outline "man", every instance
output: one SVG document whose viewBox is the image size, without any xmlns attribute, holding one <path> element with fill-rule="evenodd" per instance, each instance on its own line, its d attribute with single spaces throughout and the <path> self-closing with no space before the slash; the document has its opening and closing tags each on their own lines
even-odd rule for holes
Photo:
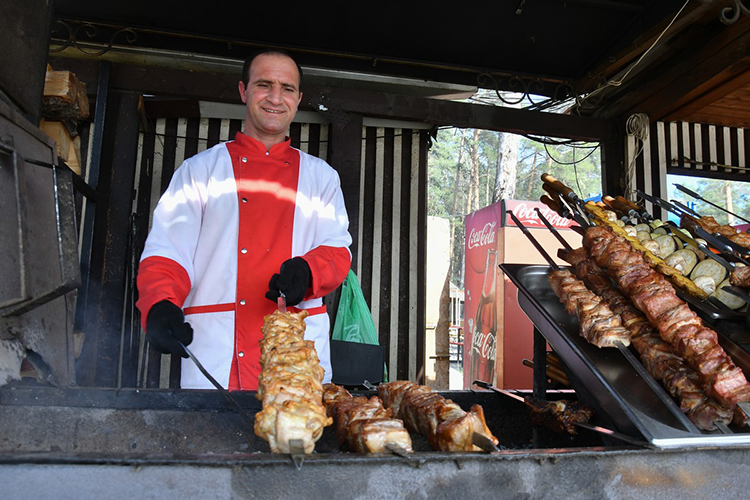
<svg viewBox="0 0 750 500">
<path fill-rule="evenodd" d="M 262 318 L 276 309 L 279 291 L 285 294 L 287 305 L 309 310 L 305 339 L 314 340 L 317 352 L 326 373 L 324 381 L 330 381 L 329 319 L 321 298 L 339 286 L 351 267 L 350 238 L 338 173 L 325 162 L 291 147 L 286 132 L 295 115 L 302 96 L 300 91 L 301 69 L 288 54 L 274 50 L 261 52 L 246 60 L 238 90 L 246 108 L 245 131 L 229 142 L 220 144 L 187 160 L 178 168 L 154 212 L 152 227 L 142 254 L 138 278 L 139 306 L 149 342 L 160 352 L 188 357 L 180 343 L 186 344 L 215 379 L 230 390 L 257 390 Z M 189 359 L 182 359 L 182 388 L 213 388 Z"/>
</svg>

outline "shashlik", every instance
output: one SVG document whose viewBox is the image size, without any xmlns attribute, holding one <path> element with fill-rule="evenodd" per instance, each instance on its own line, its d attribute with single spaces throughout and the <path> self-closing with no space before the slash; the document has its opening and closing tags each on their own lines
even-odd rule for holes
<svg viewBox="0 0 750 500">
<path fill-rule="evenodd" d="M 620 317 L 614 314 L 605 302 L 595 294 L 586 288 L 583 282 L 575 278 L 568 269 L 560 269 L 550 272 L 549 279 L 553 290 L 565 307 L 566 312 L 571 315 L 577 316 L 580 326 L 579 334 L 590 343 L 599 347 L 615 347 L 618 342 L 626 346 L 630 344 L 630 331 L 623 327 Z"/>
<path fill-rule="evenodd" d="M 620 288 L 646 316 L 650 323 L 657 329 L 662 340 L 669 344 L 673 353 L 680 356 L 698 374 L 701 385 L 705 392 L 725 408 L 735 409 L 738 402 L 750 401 L 750 387 L 741 369 L 737 367 L 719 344 L 716 332 L 705 326 L 695 312 L 677 296 L 673 287 L 661 274 L 653 270 L 645 261 L 643 255 L 633 249 L 626 240 L 605 227 L 592 227 L 586 230 L 585 243 L 596 263 L 607 270 L 608 274 L 614 278 Z M 742 411 L 736 410 L 737 421 L 744 420 Z"/>
<path fill-rule="evenodd" d="M 469 412 L 464 411 L 459 405 L 433 391 L 427 386 L 422 386 L 409 381 L 395 381 L 379 384 L 378 393 L 387 409 L 392 410 L 395 416 L 403 420 L 407 430 L 426 436 L 433 449 L 440 451 L 481 451 L 473 443 L 473 434 L 477 433 L 483 435 L 497 445 L 499 441 L 492 434 L 486 424 L 482 407 L 478 404 L 472 405 Z"/>
<path fill-rule="evenodd" d="M 376 395 L 368 399 L 362 396 L 354 397 L 343 387 L 333 384 L 325 384 L 323 395 L 323 401 L 327 409 L 328 416 L 333 418 L 340 447 L 347 448 L 351 451 L 362 453 L 380 453 L 388 451 L 395 445 L 400 452 L 413 452 L 411 438 L 402 421 L 392 417 L 393 411 L 385 408 L 381 400 Z"/>
<path fill-rule="evenodd" d="M 573 265 L 579 279 L 583 280 L 587 287 L 605 300 L 615 314 L 619 314 L 625 326 L 631 333 L 631 343 L 637 351 L 645 368 L 656 380 L 661 381 L 673 397 L 679 400 L 680 408 L 697 427 L 706 430 L 714 430 L 716 422 L 727 424 L 732 420 L 733 412 L 707 396 L 701 387 L 698 374 L 692 369 L 678 356 L 673 353 L 669 345 L 661 339 L 658 332 L 648 321 L 645 315 L 633 306 L 631 302 L 614 287 L 610 279 L 589 255 L 588 250 L 584 247 L 570 252 L 561 252 L 561 257 Z"/>
<path fill-rule="evenodd" d="M 273 453 L 288 453 L 297 451 L 297 444 L 307 455 L 314 451 L 315 444 L 322 434 L 324 427 L 331 424 L 332 420 L 327 414 L 322 400 L 324 371 L 320 364 L 312 341 L 304 340 L 305 323 L 304 318 L 309 314 L 304 310 L 298 313 L 276 311 L 264 318 L 263 337 L 260 343 L 261 351 L 260 361 L 262 370 L 259 380 L 257 398 L 262 400 L 262 410 L 255 415 L 254 433 L 268 442 Z"/>
<path fill-rule="evenodd" d="M 593 415 L 593 409 L 587 405 L 576 401 L 561 400 L 553 401 L 544 401 L 526 397 L 524 400 L 530 416 L 533 425 L 537 426 L 544 425 L 556 433 L 562 433 L 566 432 L 572 435 L 577 435 L 576 423 L 587 423 Z"/>
<path fill-rule="evenodd" d="M 714 234 L 719 234 L 727 238 L 737 244 L 750 249 L 750 234 L 738 231 L 737 229 L 729 225 L 722 225 L 717 222 L 713 216 L 704 216 L 696 218 L 686 214 L 681 219 L 681 223 L 688 224 L 694 223 L 698 225 L 707 232 Z"/>
<path fill-rule="evenodd" d="M 741 267 L 736 267 L 732 272 L 729 279 L 729 283 L 734 286 L 745 287 L 750 287 L 750 266 L 743 266 Z"/>
</svg>

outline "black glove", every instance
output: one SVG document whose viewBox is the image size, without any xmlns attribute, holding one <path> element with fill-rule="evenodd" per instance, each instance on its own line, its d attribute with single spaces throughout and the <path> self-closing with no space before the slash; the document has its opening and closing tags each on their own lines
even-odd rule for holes
<svg viewBox="0 0 750 500">
<path fill-rule="evenodd" d="M 178 342 L 188 346 L 193 341 L 193 330 L 190 324 L 185 322 L 183 311 L 179 307 L 167 300 L 163 300 L 153 305 L 148 314 L 146 329 L 147 338 L 151 345 L 159 352 L 166 354 L 173 354 L 187 359 L 188 355 Z"/>
<path fill-rule="evenodd" d="M 292 306 L 299 304 L 303 300 L 311 281 L 311 271 L 307 262 L 302 257 L 295 257 L 284 262 L 281 266 L 279 274 L 274 274 L 271 278 L 269 284 L 269 291 L 264 295 L 270 300 L 276 302 L 282 291 L 284 293 L 287 305 Z"/>
</svg>

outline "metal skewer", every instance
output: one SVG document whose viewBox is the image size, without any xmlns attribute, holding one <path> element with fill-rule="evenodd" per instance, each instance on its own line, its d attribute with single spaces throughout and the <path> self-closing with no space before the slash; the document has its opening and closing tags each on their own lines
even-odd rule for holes
<svg viewBox="0 0 750 500">
<path fill-rule="evenodd" d="M 649 443 L 618 432 L 610 429 L 581 422 L 574 422 L 575 426 L 589 430 L 638 446 L 650 448 L 655 447 Z M 486 382 L 476 380 L 472 383 L 478 386 L 506 396 L 516 400 L 526 405 L 526 399 L 510 391 L 497 388 Z"/>
<path fill-rule="evenodd" d="M 704 198 L 697 193 L 679 184 L 675 183 L 673 185 L 679 190 L 688 195 L 696 199 L 704 202 L 725 212 L 726 213 L 746 222 L 746 223 L 750 223 L 750 220 L 749 220 L 722 207 Z"/>
<path fill-rule="evenodd" d="M 241 415 L 254 425 L 255 419 L 246 412 L 242 407 L 230 394 L 203 366 L 193 354 L 182 342 L 178 342 L 201 372 L 212 384 L 227 400 L 237 411 Z"/>
<path fill-rule="evenodd" d="M 552 258 L 535 238 L 531 234 L 528 230 L 519 219 L 515 216 L 511 210 L 508 210 L 507 212 L 516 225 L 521 229 L 524 234 L 531 242 L 540 253 L 554 270 L 559 270 L 560 267 Z"/>
<path fill-rule="evenodd" d="M 677 200 L 669 200 L 673 203 L 679 208 L 684 211 L 694 216 L 699 218 L 702 217 L 700 214 L 686 205 Z"/>
<path fill-rule="evenodd" d="M 539 209 L 540 208 L 535 208 L 535 210 L 540 218 L 540 219 L 556 238 L 563 246 L 567 251 L 572 251 L 573 249 L 567 241 L 559 233 L 544 216 Z"/>
</svg>

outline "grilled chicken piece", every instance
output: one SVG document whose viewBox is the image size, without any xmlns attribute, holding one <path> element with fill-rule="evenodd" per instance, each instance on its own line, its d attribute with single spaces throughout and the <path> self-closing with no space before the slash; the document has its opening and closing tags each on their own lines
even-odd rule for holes
<svg viewBox="0 0 750 500">
<path fill-rule="evenodd" d="M 402 421 L 394 418 L 377 417 L 357 419 L 349 425 L 348 444 L 350 450 L 360 453 L 383 453 L 392 450 L 394 445 L 399 452 L 412 452 L 412 440 Z"/>
<path fill-rule="evenodd" d="M 334 421 L 327 413 L 322 398 L 323 391 L 322 382 L 324 371 L 320 366 L 313 342 L 304 340 L 304 319 L 308 314 L 306 310 L 296 313 L 283 313 L 276 311 L 265 317 L 260 361 L 262 369 L 256 397 L 262 400 L 263 409 L 256 414 L 254 430 L 257 435 L 268 442 L 273 453 L 290 453 L 298 450 L 291 449 L 294 442 L 298 440 L 304 453 L 311 454 L 325 427 Z"/>
<path fill-rule="evenodd" d="M 490 439 L 495 445 L 499 442 L 492 434 L 487 426 L 481 406 L 475 404 L 468 413 L 454 402 L 432 391 L 429 387 L 406 381 L 394 381 L 378 385 L 378 391 L 386 407 L 393 410 L 402 418 L 407 429 L 426 436 L 433 449 L 441 451 L 480 451 L 481 449 L 473 445 L 473 433 L 476 432 Z"/>
<path fill-rule="evenodd" d="M 389 451 L 389 447 L 395 446 L 402 452 L 412 452 L 412 447 L 411 439 L 401 420 L 393 418 L 393 411 L 384 407 L 382 402 L 376 395 L 368 399 L 362 396 L 354 397 L 342 387 L 334 384 L 326 384 L 323 395 L 323 400 L 327 408 L 328 415 L 333 417 L 340 447 L 362 453 L 378 453 Z"/>
</svg>

